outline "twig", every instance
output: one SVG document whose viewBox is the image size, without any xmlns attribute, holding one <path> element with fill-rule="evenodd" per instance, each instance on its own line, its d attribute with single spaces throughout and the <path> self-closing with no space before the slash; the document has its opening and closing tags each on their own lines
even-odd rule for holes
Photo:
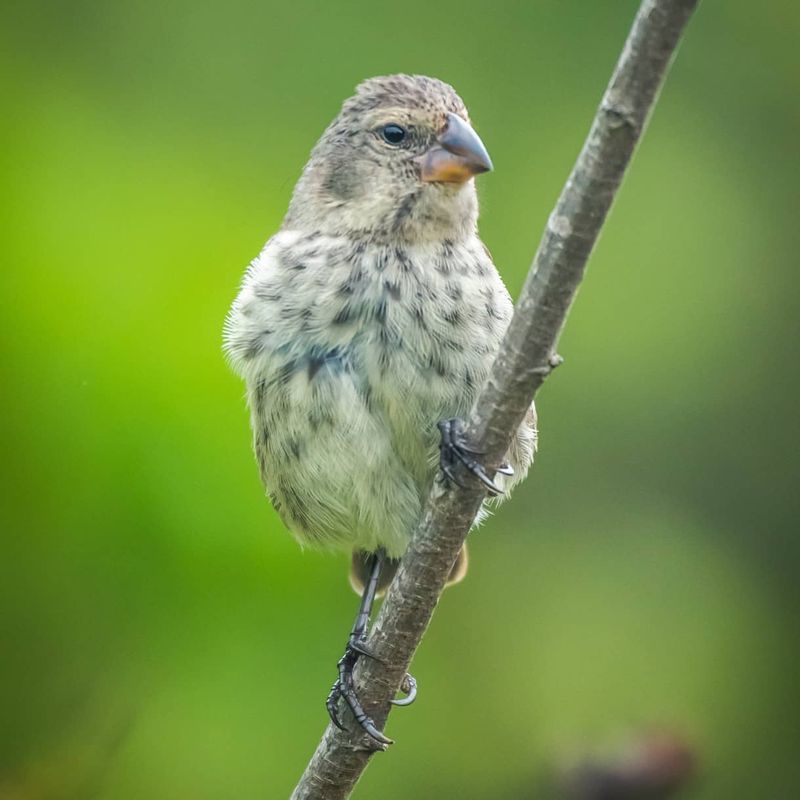
<svg viewBox="0 0 800 800">
<path fill-rule="evenodd" d="M 586 263 L 645 124 L 682 33 L 698 0 L 644 0 L 641 6 L 583 148 L 549 221 L 491 374 L 471 411 L 466 430 L 471 449 L 486 454 L 483 460 L 490 466 L 499 465 L 538 388 L 559 361 L 554 348 L 581 280 Z M 361 659 L 356 677 L 359 696 L 378 726 L 384 725 L 394 696 L 428 625 L 451 568 L 485 496 L 481 483 L 470 481 L 467 488 L 436 486 L 431 492 L 421 521 L 382 606 L 367 645 L 381 660 Z M 351 731 L 342 732 L 330 724 L 293 794 L 291 800 L 343 800 L 348 797 L 375 750 L 375 744 L 351 723 Z"/>
</svg>

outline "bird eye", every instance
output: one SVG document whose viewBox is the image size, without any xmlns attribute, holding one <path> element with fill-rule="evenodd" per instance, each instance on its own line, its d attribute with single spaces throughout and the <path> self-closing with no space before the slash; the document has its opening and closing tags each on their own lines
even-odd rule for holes
<svg viewBox="0 0 800 800">
<path fill-rule="evenodd" d="M 381 132 L 384 139 L 388 144 L 396 145 L 403 141 L 406 136 L 406 132 L 404 128 L 399 125 L 391 123 L 384 126 Z"/>
</svg>

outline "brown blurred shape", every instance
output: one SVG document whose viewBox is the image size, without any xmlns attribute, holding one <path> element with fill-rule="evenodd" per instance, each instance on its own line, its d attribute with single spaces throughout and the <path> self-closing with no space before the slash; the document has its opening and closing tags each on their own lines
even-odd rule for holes
<svg viewBox="0 0 800 800">
<path fill-rule="evenodd" d="M 664 800 L 675 797 L 679 791 L 687 786 L 697 772 L 697 756 L 693 748 L 684 740 L 675 734 L 660 732 L 640 735 L 628 744 L 618 756 L 604 759 L 594 758 L 583 760 L 565 769 L 559 782 L 559 796 L 567 800 Z"/>
</svg>

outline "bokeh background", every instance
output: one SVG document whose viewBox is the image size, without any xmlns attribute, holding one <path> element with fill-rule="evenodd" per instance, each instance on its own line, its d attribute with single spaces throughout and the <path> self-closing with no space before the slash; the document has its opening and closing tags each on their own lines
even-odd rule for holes
<svg viewBox="0 0 800 800">
<path fill-rule="evenodd" d="M 1 553 L 0 560 L 0 796 L 3 800 L 280 798 L 288 796 L 327 722 L 323 705 L 357 602 L 345 581 L 347 557 L 299 551 L 264 498 L 250 449 L 243 389 L 220 355 L 221 324 L 246 265 L 279 224 L 294 183 L 313 143 L 359 79 L 396 70 L 433 74 L 457 86 L 495 160 L 496 172 L 480 179 L 482 232 L 513 294 L 517 294 L 549 211 L 572 164 L 638 4 L 632 0 L 368 3 L 209 1 L 5 2 L 0 27 L 0 176 Z M 357 798 L 536 798 L 558 765 L 614 749 L 649 730 L 677 736 L 698 754 L 698 774 L 682 796 L 693 798 L 789 798 L 800 792 L 798 694 L 797 357 L 799 6 L 791 0 L 704 2 L 692 22 L 654 117 L 595 253 L 560 348 L 567 361 L 540 393 L 541 449 L 536 468 L 511 502 L 473 536 L 470 580 L 446 594 L 413 667 L 422 689 L 415 707 L 392 715 L 388 731 L 399 743 L 367 770 Z"/>
</svg>

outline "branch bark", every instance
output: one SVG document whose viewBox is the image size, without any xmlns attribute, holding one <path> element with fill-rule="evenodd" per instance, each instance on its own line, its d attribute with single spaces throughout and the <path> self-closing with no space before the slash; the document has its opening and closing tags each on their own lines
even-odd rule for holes
<svg viewBox="0 0 800 800">
<path fill-rule="evenodd" d="M 486 466 L 499 465 L 537 390 L 559 361 L 554 348 L 584 273 L 585 266 L 644 127 L 682 33 L 699 0 L 644 0 L 641 6 L 575 166 L 550 217 L 510 325 L 492 369 L 467 421 L 466 434 L 470 448 L 486 454 Z M 365 708 L 379 727 L 384 726 L 393 699 L 426 629 L 458 553 L 485 495 L 480 483 L 469 480 L 467 488 L 437 486 L 432 490 L 420 523 L 374 624 L 368 646 L 381 660 L 361 659 L 356 671 L 356 686 Z M 351 730 L 344 733 L 330 724 L 292 795 L 292 800 L 343 800 L 348 797 L 377 747 L 351 720 Z"/>
</svg>

